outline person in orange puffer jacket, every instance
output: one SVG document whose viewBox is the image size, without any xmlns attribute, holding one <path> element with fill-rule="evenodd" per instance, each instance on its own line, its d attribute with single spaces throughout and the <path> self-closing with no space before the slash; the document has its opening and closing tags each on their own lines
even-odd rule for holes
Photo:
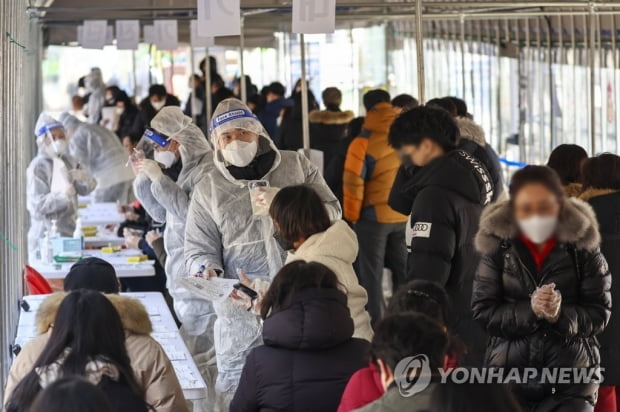
<svg viewBox="0 0 620 412">
<path fill-rule="evenodd" d="M 360 246 L 357 267 L 360 283 L 366 288 L 369 298 L 367 307 L 374 324 L 379 320 L 384 304 L 382 288 L 382 278 L 384 266 L 392 270 L 394 290 L 405 282 L 407 253 L 405 239 L 406 216 L 392 209 L 388 204 L 388 198 L 401 162 L 397 153 L 388 143 L 389 130 L 399 112 L 390 104 L 390 94 L 382 90 L 371 90 L 364 95 L 363 100 L 367 112 L 360 135 L 351 142 L 347 153 L 343 176 L 344 218 L 353 224 Z"/>
</svg>

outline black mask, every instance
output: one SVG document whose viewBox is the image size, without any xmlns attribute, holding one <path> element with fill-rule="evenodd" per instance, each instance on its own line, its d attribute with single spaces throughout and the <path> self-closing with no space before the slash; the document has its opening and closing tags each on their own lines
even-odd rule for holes
<svg viewBox="0 0 620 412">
<path fill-rule="evenodd" d="M 410 155 L 402 154 L 400 154 L 401 163 L 404 168 L 406 169 L 410 169 L 414 167 L 414 165 L 411 159 Z"/>
<path fill-rule="evenodd" d="M 293 244 L 293 242 L 291 242 L 283 238 L 280 233 L 276 232 L 274 232 L 273 237 L 281 248 L 283 249 L 281 250 L 287 251 L 294 250 L 295 248 Z"/>
</svg>

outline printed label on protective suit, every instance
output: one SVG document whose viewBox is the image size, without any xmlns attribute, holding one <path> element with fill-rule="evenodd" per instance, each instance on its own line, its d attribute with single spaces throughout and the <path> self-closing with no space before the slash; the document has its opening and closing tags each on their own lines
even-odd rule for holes
<svg viewBox="0 0 620 412">
<path fill-rule="evenodd" d="M 432 223 L 426 222 L 416 222 L 413 226 L 412 234 L 412 238 L 430 238 Z"/>
</svg>

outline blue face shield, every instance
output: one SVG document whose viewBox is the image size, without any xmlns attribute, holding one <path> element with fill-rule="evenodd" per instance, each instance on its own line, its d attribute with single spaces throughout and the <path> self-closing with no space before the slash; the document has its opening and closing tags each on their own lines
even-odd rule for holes
<svg viewBox="0 0 620 412">
<path fill-rule="evenodd" d="M 64 128 L 62 124 L 63 123 L 57 122 L 49 124 L 48 124 L 41 127 L 37 132 L 37 137 L 39 137 L 46 134 L 46 133 L 50 132 L 55 129 L 59 129 Z"/>
<path fill-rule="evenodd" d="M 151 128 L 147 128 L 142 136 L 147 138 L 151 141 L 155 143 L 159 146 L 163 148 L 166 148 L 170 143 L 170 139 L 166 136 L 162 134 L 158 133 L 158 132 Z"/>
</svg>

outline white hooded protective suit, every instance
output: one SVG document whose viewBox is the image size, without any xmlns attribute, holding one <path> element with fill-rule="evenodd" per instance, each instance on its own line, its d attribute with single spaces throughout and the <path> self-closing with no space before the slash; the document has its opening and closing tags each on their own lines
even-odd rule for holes
<svg viewBox="0 0 620 412">
<path fill-rule="evenodd" d="M 202 131 L 176 106 L 170 106 L 162 109 L 151 121 L 151 127 L 160 133 L 170 137 L 180 143 L 179 151 L 181 155 L 182 169 L 176 182 L 164 175 L 152 182 L 144 173 L 139 173 L 134 183 L 135 194 L 149 215 L 159 222 L 165 222 L 164 243 L 167 254 L 167 259 L 165 269 L 168 280 L 167 287 L 174 300 L 175 311 L 182 324 L 181 333 L 203 376 L 209 382 L 214 380 L 210 377 L 215 374 L 215 367 L 208 371 L 206 354 L 213 346 L 212 331 L 215 317 L 211 303 L 191 295 L 186 290 L 176 286 L 175 279 L 188 276 L 184 260 L 184 248 L 185 226 L 192 192 L 198 181 L 204 177 L 213 164 L 211 147 Z"/>
<path fill-rule="evenodd" d="M 133 200 L 131 186 L 135 176 L 131 168 L 126 166 L 128 158 L 127 153 L 117 136 L 112 132 L 98 125 L 86 123 L 67 113 L 63 113 L 60 118 L 67 133 L 69 153 L 83 165 L 90 170 L 97 180 L 97 189 L 93 192 L 94 202 L 119 202 L 126 204 Z"/>
<path fill-rule="evenodd" d="M 214 161 L 215 167 L 194 191 L 187 219 L 185 246 L 185 255 L 188 273 L 196 273 L 203 264 L 208 269 L 219 270 L 225 278 L 237 278 L 237 269 L 243 269 L 251 279 L 269 279 L 276 275 L 283 265 L 286 254 L 282 251 L 273 237 L 274 229 L 270 216 L 253 216 L 248 180 L 236 180 L 222 156 L 219 137 L 225 130 L 242 129 L 260 135 L 256 159 L 275 151 L 274 160 L 263 176 L 257 176 L 261 180 L 267 180 L 274 189 L 292 185 L 307 184 L 312 186 L 324 200 L 331 216 L 338 218 L 341 214 L 341 209 L 338 201 L 326 184 L 318 169 L 303 155 L 288 151 L 278 151 L 262 125 L 242 102 L 236 99 L 228 99 L 220 103 L 215 111 L 211 127 L 211 137 L 214 148 Z M 254 347 L 261 344 L 261 323 L 258 317 L 233 303 L 230 298 L 214 304 L 217 317 L 214 336 L 218 370 L 216 390 L 220 407 L 226 410 L 236 390 L 247 353 Z"/>
<path fill-rule="evenodd" d="M 65 153 L 61 156 L 51 156 L 48 150 L 46 150 L 44 139 L 49 130 L 63 127 L 60 123 L 42 112 L 35 126 L 35 134 L 37 138 L 38 153 L 27 168 L 27 208 L 30 214 L 31 223 L 28 235 L 29 252 L 34 253 L 39 249 L 39 240 L 44 236 L 44 232 L 51 230 L 52 220 L 56 220 L 60 236 L 73 236 L 77 214 L 77 194 L 87 195 L 95 188 L 96 182 L 87 169 L 81 169 L 79 179 L 75 179 L 69 176 L 69 171 L 75 169 L 78 163 L 71 155 Z M 75 188 L 74 192 L 68 187 L 63 190 L 53 187 L 54 173 L 54 162 L 63 162 L 62 173 L 67 173 L 62 179 Z"/>
<path fill-rule="evenodd" d="M 98 68 L 93 68 L 90 73 L 86 77 L 84 81 L 85 83 L 85 87 L 90 94 L 87 102 L 86 111 L 88 115 L 87 122 L 91 124 L 98 124 L 101 117 L 102 108 L 103 108 L 105 100 L 105 85 L 102 76 L 101 70 Z"/>
</svg>

